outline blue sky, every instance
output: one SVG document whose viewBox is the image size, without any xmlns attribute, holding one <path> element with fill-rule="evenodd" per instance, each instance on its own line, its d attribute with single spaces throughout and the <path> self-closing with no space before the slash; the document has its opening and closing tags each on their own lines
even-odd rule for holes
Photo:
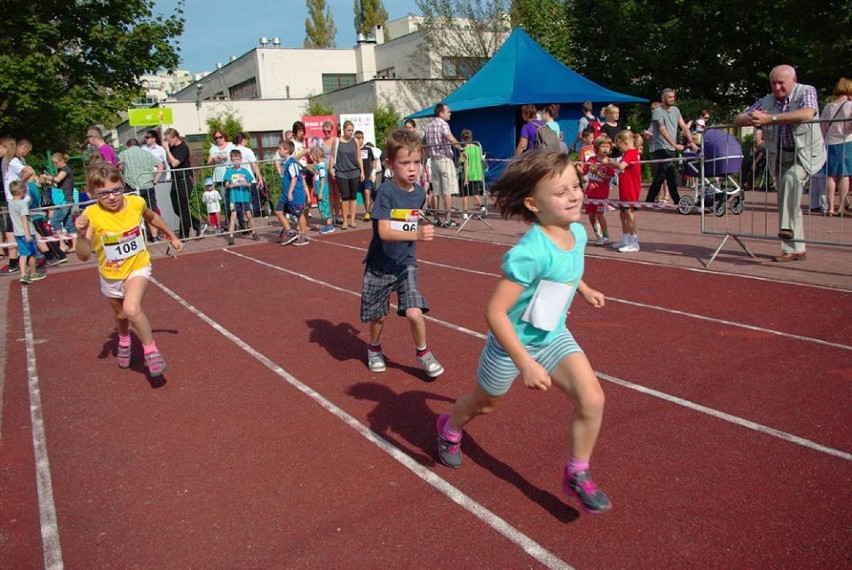
<svg viewBox="0 0 852 570">
<path fill-rule="evenodd" d="M 231 56 L 240 56 L 257 46 L 259 38 L 263 36 L 270 38 L 279 37 L 284 47 L 301 47 L 305 37 L 304 24 L 307 14 L 305 0 L 252 0 L 245 2 L 218 0 L 186 0 L 184 9 L 185 29 L 180 39 L 181 67 L 194 73 L 215 69 L 216 63 L 227 63 Z M 353 0 L 327 0 L 337 29 L 336 43 L 338 48 L 354 47 L 355 43 Z M 415 0 L 382 0 L 390 20 L 419 13 Z M 166 15 L 172 12 L 177 4 L 177 0 L 155 0 L 154 13 Z"/>
</svg>

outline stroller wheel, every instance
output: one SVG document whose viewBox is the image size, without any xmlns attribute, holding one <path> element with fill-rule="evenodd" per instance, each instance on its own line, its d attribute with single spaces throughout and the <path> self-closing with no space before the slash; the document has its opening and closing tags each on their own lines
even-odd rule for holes
<svg viewBox="0 0 852 570">
<path fill-rule="evenodd" d="M 692 212 L 694 201 L 692 197 L 684 195 L 680 197 L 678 204 L 677 211 L 684 215 L 688 215 Z"/>
<path fill-rule="evenodd" d="M 731 211 L 735 214 L 741 214 L 744 209 L 744 201 L 741 195 L 737 195 L 739 196 L 734 197 L 731 203 Z"/>
<path fill-rule="evenodd" d="M 714 215 L 718 217 L 724 216 L 727 208 L 727 204 L 723 196 L 723 198 L 715 201 L 713 208 Z"/>
</svg>

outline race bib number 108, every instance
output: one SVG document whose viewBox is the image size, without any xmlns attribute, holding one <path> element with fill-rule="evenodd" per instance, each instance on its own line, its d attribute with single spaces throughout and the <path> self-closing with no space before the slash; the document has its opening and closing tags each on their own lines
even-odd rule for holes
<svg viewBox="0 0 852 570">
<path fill-rule="evenodd" d="M 106 260 L 112 262 L 123 261 L 132 257 L 145 250 L 144 241 L 139 226 L 120 234 L 111 234 L 103 236 L 102 241 Z"/>
<path fill-rule="evenodd" d="M 420 211 L 416 209 L 392 209 L 391 214 L 390 229 L 410 232 L 416 232 L 420 213 Z"/>
</svg>

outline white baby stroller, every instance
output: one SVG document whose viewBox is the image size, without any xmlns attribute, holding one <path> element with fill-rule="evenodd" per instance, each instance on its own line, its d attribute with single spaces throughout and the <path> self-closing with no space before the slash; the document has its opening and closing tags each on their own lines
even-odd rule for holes
<svg viewBox="0 0 852 570">
<path fill-rule="evenodd" d="M 701 197 L 703 192 L 705 208 L 711 208 L 715 216 L 723 216 L 729 208 L 732 213 L 739 214 L 744 210 L 743 192 L 738 182 L 731 175 L 740 173 L 743 157 L 741 146 L 734 136 L 717 129 L 711 129 L 704 132 L 703 140 L 704 166 L 703 179 L 701 170 L 700 157 L 693 153 L 685 153 L 682 169 L 682 173 L 696 178 L 696 182 L 694 196 L 682 195 L 678 204 L 678 211 L 682 214 L 687 215 L 701 207 Z"/>
</svg>

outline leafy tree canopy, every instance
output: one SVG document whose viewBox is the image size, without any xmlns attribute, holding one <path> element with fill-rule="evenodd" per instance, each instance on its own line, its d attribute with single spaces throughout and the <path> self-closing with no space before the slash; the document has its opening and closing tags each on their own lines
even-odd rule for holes
<svg viewBox="0 0 852 570">
<path fill-rule="evenodd" d="M 361 33 L 366 35 L 370 34 L 374 25 L 381 25 L 384 27 L 388 18 L 388 14 L 383 4 L 382 0 L 354 0 L 354 23 L 356 34 Z"/>
<path fill-rule="evenodd" d="M 75 152 L 81 148 L 86 127 L 98 123 L 113 125 L 118 121 L 118 112 L 126 109 L 140 95 L 140 75 L 164 70 L 174 70 L 179 62 L 178 47 L 170 43 L 183 32 L 182 1 L 171 17 L 153 16 L 154 0 L 42 0 L 35 2 L 20 0 L 5 0 L 0 25 L 0 133 L 31 140 L 35 146 Z"/>
<path fill-rule="evenodd" d="M 335 38 L 337 31 L 330 8 L 327 4 L 326 0 L 306 0 L 306 5 L 309 17 L 305 21 L 305 28 L 306 38 L 303 44 L 305 48 L 336 48 Z"/>
</svg>

